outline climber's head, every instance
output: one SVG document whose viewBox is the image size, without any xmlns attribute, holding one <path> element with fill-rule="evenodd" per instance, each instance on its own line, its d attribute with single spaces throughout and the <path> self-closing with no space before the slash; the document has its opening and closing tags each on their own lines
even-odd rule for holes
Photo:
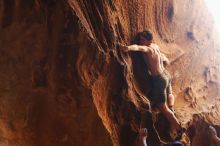
<svg viewBox="0 0 220 146">
<path fill-rule="evenodd" d="M 152 33 L 149 31 L 144 31 L 137 34 L 138 44 L 139 45 L 143 45 L 148 46 L 152 43 L 153 37 Z"/>
<path fill-rule="evenodd" d="M 133 39 L 131 43 L 132 44 L 143 45 L 148 46 L 152 43 L 153 37 L 153 36 L 151 32 L 147 30 L 140 32 L 136 34 L 136 35 Z"/>
</svg>

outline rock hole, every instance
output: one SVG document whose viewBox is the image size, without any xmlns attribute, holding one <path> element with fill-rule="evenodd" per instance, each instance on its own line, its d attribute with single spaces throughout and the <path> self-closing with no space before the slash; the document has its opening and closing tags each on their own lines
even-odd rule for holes
<svg viewBox="0 0 220 146">
<path fill-rule="evenodd" d="M 194 37 L 194 36 L 193 32 L 187 32 L 187 37 L 192 40 L 196 39 Z"/>
<path fill-rule="evenodd" d="M 174 11 L 173 4 L 171 3 L 168 4 L 168 9 L 167 14 L 168 20 L 172 22 L 174 14 Z"/>
</svg>

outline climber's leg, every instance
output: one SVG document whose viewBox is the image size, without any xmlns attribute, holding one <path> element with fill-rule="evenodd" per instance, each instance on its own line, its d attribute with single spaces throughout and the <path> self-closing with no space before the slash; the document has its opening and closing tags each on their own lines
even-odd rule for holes
<svg viewBox="0 0 220 146">
<path fill-rule="evenodd" d="M 167 104 L 170 110 L 175 113 L 174 111 L 174 107 L 172 106 L 174 106 L 175 98 L 173 94 L 168 94 L 167 99 Z"/>
<path fill-rule="evenodd" d="M 166 104 L 167 103 L 162 103 L 158 105 L 158 106 L 160 110 L 166 118 L 167 118 L 171 125 L 171 129 L 174 129 L 178 131 L 181 131 L 181 126 L 178 120 L 174 114 L 168 107 Z"/>
<path fill-rule="evenodd" d="M 171 110 L 172 111 L 174 112 L 174 107 L 173 107 L 175 102 L 175 98 L 172 92 L 171 80 L 170 77 L 167 77 L 167 82 L 168 84 L 166 88 L 167 103 L 168 106 Z"/>
</svg>

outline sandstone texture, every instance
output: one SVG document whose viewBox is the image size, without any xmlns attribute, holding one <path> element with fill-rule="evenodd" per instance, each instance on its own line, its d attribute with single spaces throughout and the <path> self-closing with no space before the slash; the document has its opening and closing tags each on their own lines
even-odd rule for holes
<svg viewBox="0 0 220 146">
<path fill-rule="evenodd" d="M 169 122 L 159 113 L 152 109 L 148 98 L 151 87 L 147 73 L 147 66 L 144 64 L 140 53 L 125 53 L 119 49 L 118 44 L 130 45 L 136 33 L 148 29 L 154 34 L 154 42 L 160 46 L 162 52 L 167 55 L 171 62 L 168 69 L 172 76 L 173 91 L 176 98 L 175 108 L 177 117 L 187 129 L 186 134 L 181 138 L 187 146 L 217 146 L 213 141 L 209 125 L 213 126 L 220 136 L 220 97 L 219 93 L 220 83 L 220 46 L 219 37 L 214 28 L 213 20 L 203 0 L 186 0 L 182 1 L 168 0 L 68 0 L 64 1 L 52 0 L 0 0 L 0 7 L 0 117 L 0 146 L 7 146 L 135 146 L 139 128 L 141 124 L 141 116 L 145 116 L 146 124 L 149 134 L 147 140 L 148 146 L 159 146 L 163 142 L 170 142 L 169 129 Z"/>
</svg>

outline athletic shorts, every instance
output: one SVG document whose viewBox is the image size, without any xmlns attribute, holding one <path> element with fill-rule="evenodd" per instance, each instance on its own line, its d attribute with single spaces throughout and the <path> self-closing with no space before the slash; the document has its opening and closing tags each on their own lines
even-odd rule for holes
<svg viewBox="0 0 220 146">
<path fill-rule="evenodd" d="M 156 104 L 165 103 L 167 99 L 167 97 L 171 92 L 172 94 L 171 82 L 171 78 L 168 72 L 166 71 L 165 71 L 159 75 L 153 76 L 151 76 L 151 82 L 152 88 L 149 99 L 151 100 Z"/>
</svg>

